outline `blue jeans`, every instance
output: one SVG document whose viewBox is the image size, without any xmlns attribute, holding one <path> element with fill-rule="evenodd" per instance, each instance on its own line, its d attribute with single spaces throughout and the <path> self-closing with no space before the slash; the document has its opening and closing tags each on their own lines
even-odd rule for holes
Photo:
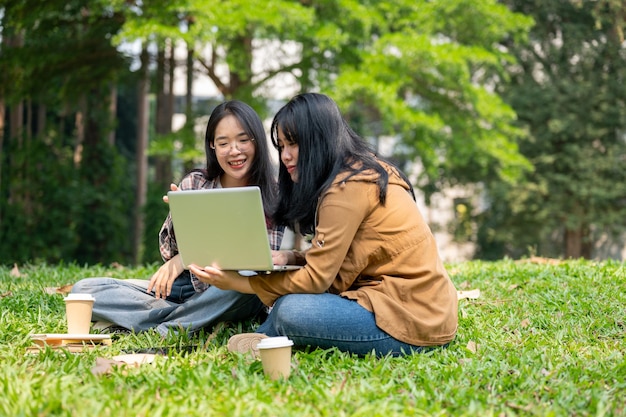
<svg viewBox="0 0 626 417">
<path fill-rule="evenodd" d="M 374 352 L 378 356 L 390 355 L 395 356 L 421 352 L 429 348 L 407 344 L 395 339 L 378 327 L 375 322 L 374 314 L 365 309 L 356 302 L 333 294 L 326 293 L 322 294 L 291 294 L 280 297 L 276 302 L 267 319 L 256 331 L 272 337 L 277 336 L 287 336 L 294 341 L 294 346 L 306 346 L 325 349 L 335 347 L 342 351 L 363 355 Z"/>
<path fill-rule="evenodd" d="M 165 337 L 171 329 L 175 331 L 184 330 L 192 332 L 205 328 L 209 328 L 220 322 L 229 321 L 243 321 L 254 317 L 263 311 L 263 305 L 256 295 L 244 294 L 238 292 L 221 290 L 215 287 L 210 287 L 200 294 L 194 291 L 188 275 L 184 273 L 174 281 L 171 295 L 166 299 L 155 299 L 154 292 L 147 293 L 148 280 L 124 280 L 102 277 L 81 279 L 73 286 L 72 293 L 91 293 L 95 298 L 91 320 L 103 320 L 137 332 L 144 331 L 154 328 Z"/>
</svg>

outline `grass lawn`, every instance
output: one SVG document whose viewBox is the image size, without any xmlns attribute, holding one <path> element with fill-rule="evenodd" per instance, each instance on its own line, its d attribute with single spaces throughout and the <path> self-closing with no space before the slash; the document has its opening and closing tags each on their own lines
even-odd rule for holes
<svg viewBox="0 0 626 417">
<path fill-rule="evenodd" d="M 335 351 L 294 351 L 292 375 L 287 381 L 272 381 L 264 377 L 260 363 L 227 351 L 225 343 L 232 334 L 250 330 L 251 323 L 225 325 L 213 333 L 167 337 L 164 341 L 155 332 L 114 336 L 112 345 L 80 353 L 48 349 L 38 353 L 27 353 L 31 333 L 65 333 L 64 296 L 52 290 L 89 276 L 110 276 L 122 278 L 148 278 L 157 266 L 134 268 L 24 265 L 12 273 L 10 268 L 0 268 L 0 416 L 365 416 L 622 416 L 626 415 L 626 263 L 575 261 L 552 263 L 540 260 L 475 262 L 447 265 L 457 290 L 481 290 L 479 299 L 460 299 L 458 336 L 448 348 L 402 358 L 357 357 Z M 168 356 L 158 355 L 152 364 L 115 366 L 100 374 L 95 363 L 123 353 L 142 352 L 161 347 Z"/>
</svg>

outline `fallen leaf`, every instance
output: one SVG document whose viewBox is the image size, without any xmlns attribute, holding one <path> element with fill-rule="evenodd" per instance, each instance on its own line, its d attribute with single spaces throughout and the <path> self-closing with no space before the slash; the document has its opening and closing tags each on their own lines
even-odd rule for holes
<svg viewBox="0 0 626 417">
<path fill-rule="evenodd" d="M 480 297 L 480 290 L 478 289 L 473 289 L 475 290 L 463 291 L 457 291 L 457 297 L 459 300 L 464 299 L 476 299 Z"/>
<path fill-rule="evenodd" d="M 17 263 L 16 265 L 15 263 L 11 271 L 10 272 L 10 276 L 19 278 L 25 276 L 20 273 Z"/>
<path fill-rule="evenodd" d="M 514 409 L 523 411 L 528 412 L 533 409 L 533 405 L 529 404 L 525 406 L 521 406 L 514 403 L 508 402 L 507 401 L 506 406 L 507 406 Z"/>
<path fill-rule="evenodd" d="M 0 298 L 4 298 L 9 297 L 13 295 L 11 291 L 7 291 L 7 292 L 0 294 Z"/>
<path fill-rule="evenodd" d="M 110 359 L 100 357 L 96 358 L 96 364 L 92 369 L 92 374 L 97 375 L 110 374 L 114 367 L 126 367 L 130 366 L 135 367 L 139 367 L 140 365 L 152 363 L 157 355 L 151 354 L 128 354 L 124 355 L 117 355 Z"/>
<path fill-rule="evenodd" d="M 469 341 L 466 347 L 467 349 L 473 353 L 476 353 L 479 347 L 480 346 L 473 341 Z"/>
<path fill-rule="evenodd" d="M 513 284 L 508 287 L 509 291 L 512 290 L 513 290 L 519 287 L 519 285 L 517 284 Z"/>
<path fill-rule="evenodd" d="M 52 295 L 59 294 L 65 295 L 70 293 L 72 289 L 73 285 L 69 284 L 58 287 L 46 287 L 44 290 L 46 294 L 48 294 Z"/>
<path fill-rule="evenodd" d="M 530 321 L 527 319 L 525 319 L 520 322 L 520 326 L 524 328 L 528 327 L 530 325 Z"/>
<path fill-rule="evenodd" d="M 96 376 L 111 373 L 113 367 L 122 365 L 125 366 L 125 364 L 117 361 L 105 358 L 98 357 L 96 360 L 96 365 L 91 369 L 92 374 Z"/>
</svg>

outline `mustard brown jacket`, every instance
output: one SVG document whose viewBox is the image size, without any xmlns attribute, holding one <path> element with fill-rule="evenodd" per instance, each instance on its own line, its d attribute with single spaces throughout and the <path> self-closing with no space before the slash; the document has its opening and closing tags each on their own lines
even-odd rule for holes
<svg viewBox="0 0 626 417">
<path fill-rule="evenodd" d="M 316 229 L 310 247 L 303 255 L 306 262 L 304 267 L 298 271 L 279 272 L 249 280 L 252 287 L 263 302 L 270 307 L 280 296 L 292 293 L 333 293 L 356 301 L 374 315 L 378 327 L 399 341 L 418 346 L 433 346 L 446 344 L 454 338 L 457 328 L 457 292 L 446 271 L 440 258 L 434 237 L 409 192 L 407 185 L 392 167 L 381 162 L 389 174 L 386 203 L 380 204 L 376 172 L 366 171 L 346 179 L 347 173 L 338 175 L 332 185 L 320 198 L 318 203 Z"/>
</svg>

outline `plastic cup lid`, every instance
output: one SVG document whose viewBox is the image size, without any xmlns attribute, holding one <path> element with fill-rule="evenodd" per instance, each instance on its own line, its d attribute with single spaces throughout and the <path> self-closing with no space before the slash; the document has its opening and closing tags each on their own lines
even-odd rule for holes
<svg viewBox="0 0 626 417">
<path fill-rule="evenodd" d="M 72 301 L 95 301 L 95 299 L 92 294 L 76 293 L 70 293 L 66 296 L 65 300 Z"/>
<path fill-rule="evenodd" d="M 257 349 L 267 349 L 285 347 L 291 346 L 295 343 L 287 337 L 283 336 L 273 337 L 263 339 L 256 345 Z"/>
</svg>

